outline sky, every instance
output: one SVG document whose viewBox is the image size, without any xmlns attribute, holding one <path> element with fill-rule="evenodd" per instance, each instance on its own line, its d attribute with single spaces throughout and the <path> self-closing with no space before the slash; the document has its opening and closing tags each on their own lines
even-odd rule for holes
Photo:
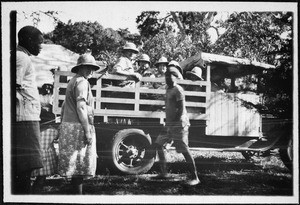
<svg viewBox="0 0 300 205">
<path fill-rule="evenodd" d="M 124 28 L 128 28 L 130 32 L 134 33 L 138 32 L 135 21 L 137 16 L 142 12 L 140 4 L 133 4 L 133 6 L 129 6 L 123 3 L 111 3 L 95 2 L 91 3 L 87 2 L 83 3 L 82 2 L 66 3 L 61 3 L 60 1 L 59 5 L 47 6 L 38 4 L 33 6 L 23 7 L 19 10 L 25 11 L 29 13 L 37 8 L 42 11 L 53 10 L 59 12 L 58 18 L 62 21 L 66 23 L 71 19 L 73 23 L 80 21 L 89 21 L 93 22 L 96 21 L 106 28 L 111 28 L 115 29 Z M 44 16 L 38 28 L 43 32 L 48 32 L 53 30 L 54 26 L 53 21 L 48 17 Z M 32 22 L 24 20 L 24 16 L 21 12 L 18 19 L 19 20 L 18 28 L 28 24 L 32 24 Z"/>
<path fill-rule="evenodd" d="M 58 18 L 62 21 L 66 23 L 71 19 L 73 23 L 79 21 L 89 21 L 93 22 L 96 21 L 106 28 L 112 28 L 116 30 L 120 28 L 128 28 L 131 33 L 138 33 L 136 26 L 136 17 L 143 11 L 160 11 L 162 17 L 169 11 L 223 11 L 227 12 L 248 10 L 261 11 L 284 9 L 287 4 L 273 3 L 264 2 L 256 3 L 229 2 L 223 3 L 218 2 L 192 1 L 193 2 L 185 1 L 105 1 L 66 1 L 40 2 L 7 2 L 6 4 L 2 3 L 6 11 L 15 10 L 19 13 L 17 21 L 17 30 L 26 25 L 32 25 L 32 20 L 25 20 L 22 12 L 30 13 L 33 11 L 58 11 L 59 13 Z M 54 29 L 53 21 L 49 18 L 41 15 L 41 21 L 37 27 L 43 32 L 46 33 Z"/>
</svg>

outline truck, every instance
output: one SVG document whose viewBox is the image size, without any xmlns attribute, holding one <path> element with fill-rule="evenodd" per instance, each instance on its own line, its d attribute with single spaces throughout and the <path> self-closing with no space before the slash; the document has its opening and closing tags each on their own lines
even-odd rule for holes
<svg viewBox="0 0 300 205">
<path fill-rule="evenodd" d="M 269 118 L 259 113 L 256 106 L 262 99 L 260 93 L 225 92 L 216 88 L 216 78 L 231 78 L 231 85 L 237 77 L 260 73 L 268 69 L 274 69 L 274 66 L 249 60 L 201 52 L 197 55 L 179 63 L 185 72 L 198 64 L 203 70 L 203 81 L 193 81 L 185 79 L 177 82 L 185 89 L 186 105 L 188 114 L 191 124 L 189 131 L 189 145 L 191 150 L 209 150 L 225 152 L 240 152 L 247 160 L 254 156 L 268 156 L 278 149 L 281 160 L 292 171 L 293 157 L 293 124 L 291 119 L 283 119 Z M 147 85 L 157 84 L 164 85 L 164 78 L 144 77 L 132 87 L 118 87 L 115 82 L 127 80 L 125 76 L 109 74 L 94 73 L 94 75 L 90 80 L 93 95 L 95 99 L 94 107 L 97 150 L 101 166 L 106 166 L 109 170 L 124 174 L 140 174 L 148 172 L 155 162 L 155 158 L 150 153 L 149 147 L 164 127 L 165 117 L 164 107 L 165 103 L 164 98 L 166 90 L 163 86 L 156 88 Z M 65 98 L 65 93 L 68 81 L 75 74 L 68 71 L 56 71 L 54 76 L 53 105 L 53 113 L 57 116 L 54 126 L 58 127 L 61 107 Z"/>
</svg>

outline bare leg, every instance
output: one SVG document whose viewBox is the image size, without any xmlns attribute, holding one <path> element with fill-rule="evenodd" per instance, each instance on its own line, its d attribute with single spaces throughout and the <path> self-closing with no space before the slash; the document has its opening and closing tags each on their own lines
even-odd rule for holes
<svg viewBox="0 0 300 205">
<path fill-rule="evenodd" d="M 196 185 L 200 183 L 200 180 L 199 180 L 195 164 L 195 162 L 188 148 L 181 154 L 183 154 L 188 165 L 190 171 L 192 175 L 191 181 L 190 179 L 187 183 L 189 185 Z"/>
<path fill-rule="evenodd" d="M 187 163 L 189 167 L 190 173 L 191 171 L 192 177 L 193 179 L 197 179 L 198 178 L 197 174 L 196 165 L 195 167 L 195 162 L 189 150 L 187 149 L 186 151 L 182 153 L 184 156 Z"/>
<path fill-rule="evenodd" d="M 73 177 L 71 182 L 73 187 L 74 194 L 77 194 L 82 195 L 83 179 L 83 177 Z"/>
<path fill-rule="evenodd" d="M 31 171 L 27 171 L 14 176 L 12 186 L 12 194 L 30 194 L 31 192 L 31 178 L 30 180 Z"/>
<path fill-rule="evenodd" d="M 32 190 L 33 194 L 39 194 L 39 193 L 41 190 L 45 182 L 46 178 L 46 176 L 37 176 L 37 177 L 32 187 Z"/>
<path fill-rule="evenodd" d="M 159 146 L 157 150 L 159 159 L 159 163 L 161 171 L 161 175 L 167 175 L 166 159 L 165 156 L 164 150 L 162 146 Z"/>
</svg>

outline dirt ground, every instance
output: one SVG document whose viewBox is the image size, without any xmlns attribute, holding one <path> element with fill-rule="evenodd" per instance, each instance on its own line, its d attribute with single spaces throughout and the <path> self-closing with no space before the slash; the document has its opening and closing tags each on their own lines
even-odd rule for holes
<svg viewBox="0 0 300 205">
<path fill-rule="evenodd" d="M 185 195 L 192 196 L 207 196 L 212 195 L 217 196 L 221 195 L 230 196 L 293 196 L 293 177 L 291 172 L 287 169 L 276 155 L 264 158 L 255 157 L 250 161 L 246 161 L 240 153 L 232 152 L 214 152 L 192 151 L 195 160 L 201 184 L 191 187 L 184 184 L 187 177 L 185 164 L 182 156 L 173 151 L 169 151 L 167 155 L 168 165 L 168 170 L 174 178 L 167 180 L 156 180 L 152 178 L 158 173 L 159 168 L 157 162 L 146 174 L 136 175 L 111 175 L 107 169 L 102 168 L 95 178 L 85 181 L 83 189 L 85 195 L 158 195 L 156 196 L 165 195 L 180 196 Z M 71 195 L 70 182 L 64 178 L 54 177 L 49 177 L 41 193 L 43 195 Z"/>
</svg>

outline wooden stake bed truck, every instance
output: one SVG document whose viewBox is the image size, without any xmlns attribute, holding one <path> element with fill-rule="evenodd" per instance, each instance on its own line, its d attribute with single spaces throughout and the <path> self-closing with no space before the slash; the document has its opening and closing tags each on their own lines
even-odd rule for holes
<svg viewBox="0 0 300 205">
<path fill-rule="evenodd" d="M 211 79 L 218 75 L 219 71 L 226 70 L 225 75 L 236 77 L 261 72 L 265 69 L 273 69 L 272 65 L 250 62 L 244 59 L 235 58 L 205 53 L 201 53 L 201 58 L 206 65 L 203 71 L 204 81 L 181 80 L 177 82 L 185 89 L 186 105 L 191 124 L 189 139 L 189 146 L 193 149 L 203 150 L 236 151 L 241 152 L 246 159 L 250 158 L 255 155 L 269 155 L 273 149 L 279 149 L 281 158 L 288 168 L 292 168 L 292 124 L 290 120 L 264 119 L 257 111 L 254 105 L 260 101 L 260 96 L 256 94 L 248 94 L 213 91 Z M 153 142 L 160 132 L 164 125 L 165 114 L 164 110 L 165 82 L 164 78 L 144 78 L 133 87 L 129 88 L 114 86 L 115 82 L 127 80 L 124 76 L 95 74 L 91 80 L 92 92 L 95 99 L 95 124 L 97 140 L 97 150 L 99 158 L 108 163 L 109 168 L 125 174 L 138 174 L 147 172 L 152 166 L 155 158 L 147 157 L 149 145 Z M 59 71 L 55 72 L 53 113 L 59 117 L 62 104 L 65 98 L 65 92 L 68 81 L 74 74 L 66 71 Z M 181 63 L 183 67 L 195 59 L 191 59 Z M 152 88 L 152 84 L 160 84 L 160 88 Z"/>
</svg>

